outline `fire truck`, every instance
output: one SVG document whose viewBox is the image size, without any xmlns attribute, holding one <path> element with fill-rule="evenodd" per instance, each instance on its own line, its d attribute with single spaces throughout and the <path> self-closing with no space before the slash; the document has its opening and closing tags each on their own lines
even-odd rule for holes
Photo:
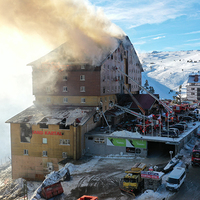
<svg viewBox="0 0 200 200">
<path fill-rule="evenodd" d="M 198 143 L 196 144 L 195 145 L 193 149 L 192 152 L 191 162 L 192 166 L 196 165 L 200 165 L 200 143 Z"/>
</svg>

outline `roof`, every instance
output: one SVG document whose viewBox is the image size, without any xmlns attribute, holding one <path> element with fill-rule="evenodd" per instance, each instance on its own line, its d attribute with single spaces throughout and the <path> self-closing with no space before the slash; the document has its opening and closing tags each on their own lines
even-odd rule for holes
<svg viewBox="0 0 200 200">
<path fill-rule="evenodd" d="M 185 171 L 185 169 L 181 167 L 175 167 L 171 173 L 170 173 L 169 177 L 172 178 L 176 178 L 181 176 Z"/>
<path fill-rule="evenodd" d="M 189 83 L 200 83 L 200 75 L 196 74 L 191 74 L 193 75 L 189 75 L 188 82 Z"/>
<path fill-rule="evenodd" d="M 147 110 L 151 109 L 153 105 L 154 105 L 156 101 L 151 95 L 147 94 L 133 94 L 133 95 L 140 104 L 143 109 Z M 124 106 L 129 105 L 129 108 L 132 109 L 139 109 L 135 102 L 133 102 L 133 101 L 129 94 L 124 94 L 121 99 L 119 96 L 120 100 L 119 98 L 119 105 Z"/>
<path fill-rule="evenodd" d="M 129 37 L 124 35 L 120 38 L 112 37 L 109 39 L 111 40 L 113 45 L 107 46 L 104 45 L 106 44 L 93 43 L 93 46 L 90 48 L 86 48 L 82 45 L 80 43 L 79 47 L 78 52 L 73 53 L 74 48 L 68 43 L 66 42 L 47 54 L 40 58 L 28 64 L 28 66 L 38 66 L 42 64 L 40 63 L 53 62 L 57 62 L 61 65 L 90 64 L 90 65 L 95 66 L 101 66 L 102 63 L 122 44 L 125 50 L 129 50 L 127 49 L 132 46 L 135 52 L 135 50 L 129 38 Z M 143 71 L 142 65 L 141 64 L 138 57 L 138 62 L 141 69 Z"/>
<path fill-rule="evenodd" d="M 125 113 L 124 111 L 120 109 L 115 107 L 115 108 L 108 110 L 104 113 L 107 117 L 108 115 L 111 116 L 119 116 Z"/>
<path fill-rule="evenodd" d="M 75 122 L 79 123 L 79 125 L 83 125 L 94 115 L 96 111 L 95 107 L 78 107 L 78 108 L 62 106 L 39 106 L 33 105 L 18 114 L 5 122 L 8 123 L 21 123 L 38 124 L 42 124 L 42 123 L 55 125 L 57 124 L 61 124 L 70 125 L 74 123 Z"/>
</svg>

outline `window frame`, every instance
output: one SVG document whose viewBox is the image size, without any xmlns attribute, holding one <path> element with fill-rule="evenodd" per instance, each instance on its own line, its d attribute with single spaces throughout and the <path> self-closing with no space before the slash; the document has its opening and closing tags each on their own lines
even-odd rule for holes
<svg viewBox="0 0 200 200">
<path fill-rule="evenodd" d="M 63 81 L 67 81 L 68 80 L 68 76 L 63 76 Z"/>
<path fill-rule="evenodd" d="M 81 103 L 86 103 L 86 99 L 85 98 L 81 98 Z"/>
<path fill-rule="evenodd" d="M 68 92 L 67 86 L 63 86 L 63 92 Z"/>
<path fill-rule="evenodd" d="M 48 139 L 46 138 L 42 138 L 42 144 L 47 144 L 48 143 Z M 45 141 L 46 139 L 46 143 Z"/>
<path fill-rule="evenodd" d="M 24 154 L 22 155 L 30 155 L 28 153 L 28 149 L 24 149 Z"/>
<path fill-rule="evenodd" d="M 70 139 L 60 139 L 59 144 L 59 145 L 63 145 L 70 146 Z"/>
<path fill-rule="evenodd" d="M 68 98 L 66 97 L 63 98 L 63 103 L 68 103 Z M 66 100 L 67 100 L 67 101 L 66 102 Z"/>
<path fill-rule="evenodd" d="M 80 92 L 85 92 L 85 86 L 80 86 Z"/>
<path fill-rule="evenodd" d="M 80 75 L 80 81 L 85 81 L 85 75 Z"/>
<path fill-rule="evenodd" d="M 42 155 L 43 157 L 47 157 L 48 155 L 46 150 L 43 150 Z"/>
</svg>

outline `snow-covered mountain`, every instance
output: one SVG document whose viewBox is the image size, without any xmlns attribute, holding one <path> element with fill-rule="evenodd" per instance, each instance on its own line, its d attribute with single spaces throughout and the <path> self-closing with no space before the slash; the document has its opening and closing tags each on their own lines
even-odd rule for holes
<svg viewBox="0 0 200 200">
<path fill-rule="evenodd" d="M 189 74 L 196 73 L 200 72 L 200 50 L 192 50 L 188 51 L 184 51 L 166 52 L 160 52 L 154 51 L 150 53 L 139 53 L 138 55 L 142 64 L 144 71 L 142 74 L 142 84 L 144 84 L 147 79 L 150 86 L 154 87 L 155 93 L 160 94 L 160 98 L 168 98 L 173 99 L 173 97 L 178 90 L 180 85 L 182 85 L 182 93 L 184 94 L 186 91 L 186 86 L 188 79 Z"/>
</svg>

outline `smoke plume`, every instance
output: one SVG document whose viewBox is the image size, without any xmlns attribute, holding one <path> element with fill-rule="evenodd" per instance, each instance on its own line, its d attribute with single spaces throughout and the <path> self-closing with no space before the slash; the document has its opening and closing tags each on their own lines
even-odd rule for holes
<svg viewBox="0 0 200 200">
<path fill-rule="evenodd" d="M 75 58 L 83 59 L 88 54 L 97 64 L 99 60 L 98 56 L 104 51 L 108 52 L 114 50 L 117 44 L 116 38 L 120 38 L 125 35 L 123 31 L 109 20 L 105 15 L 101 8 L 97 8 L 91 4 L 88 0 L 7 0 L 3 1 L 0 1 L 0 22 L 2 26 L 7 26 L 16 29 L 24 34 L 30 35 L 34 38 L 38 34 L 46 43 L 54 48 L 66 42 L 66 53 L 71 55 Z"/>
</svg>

